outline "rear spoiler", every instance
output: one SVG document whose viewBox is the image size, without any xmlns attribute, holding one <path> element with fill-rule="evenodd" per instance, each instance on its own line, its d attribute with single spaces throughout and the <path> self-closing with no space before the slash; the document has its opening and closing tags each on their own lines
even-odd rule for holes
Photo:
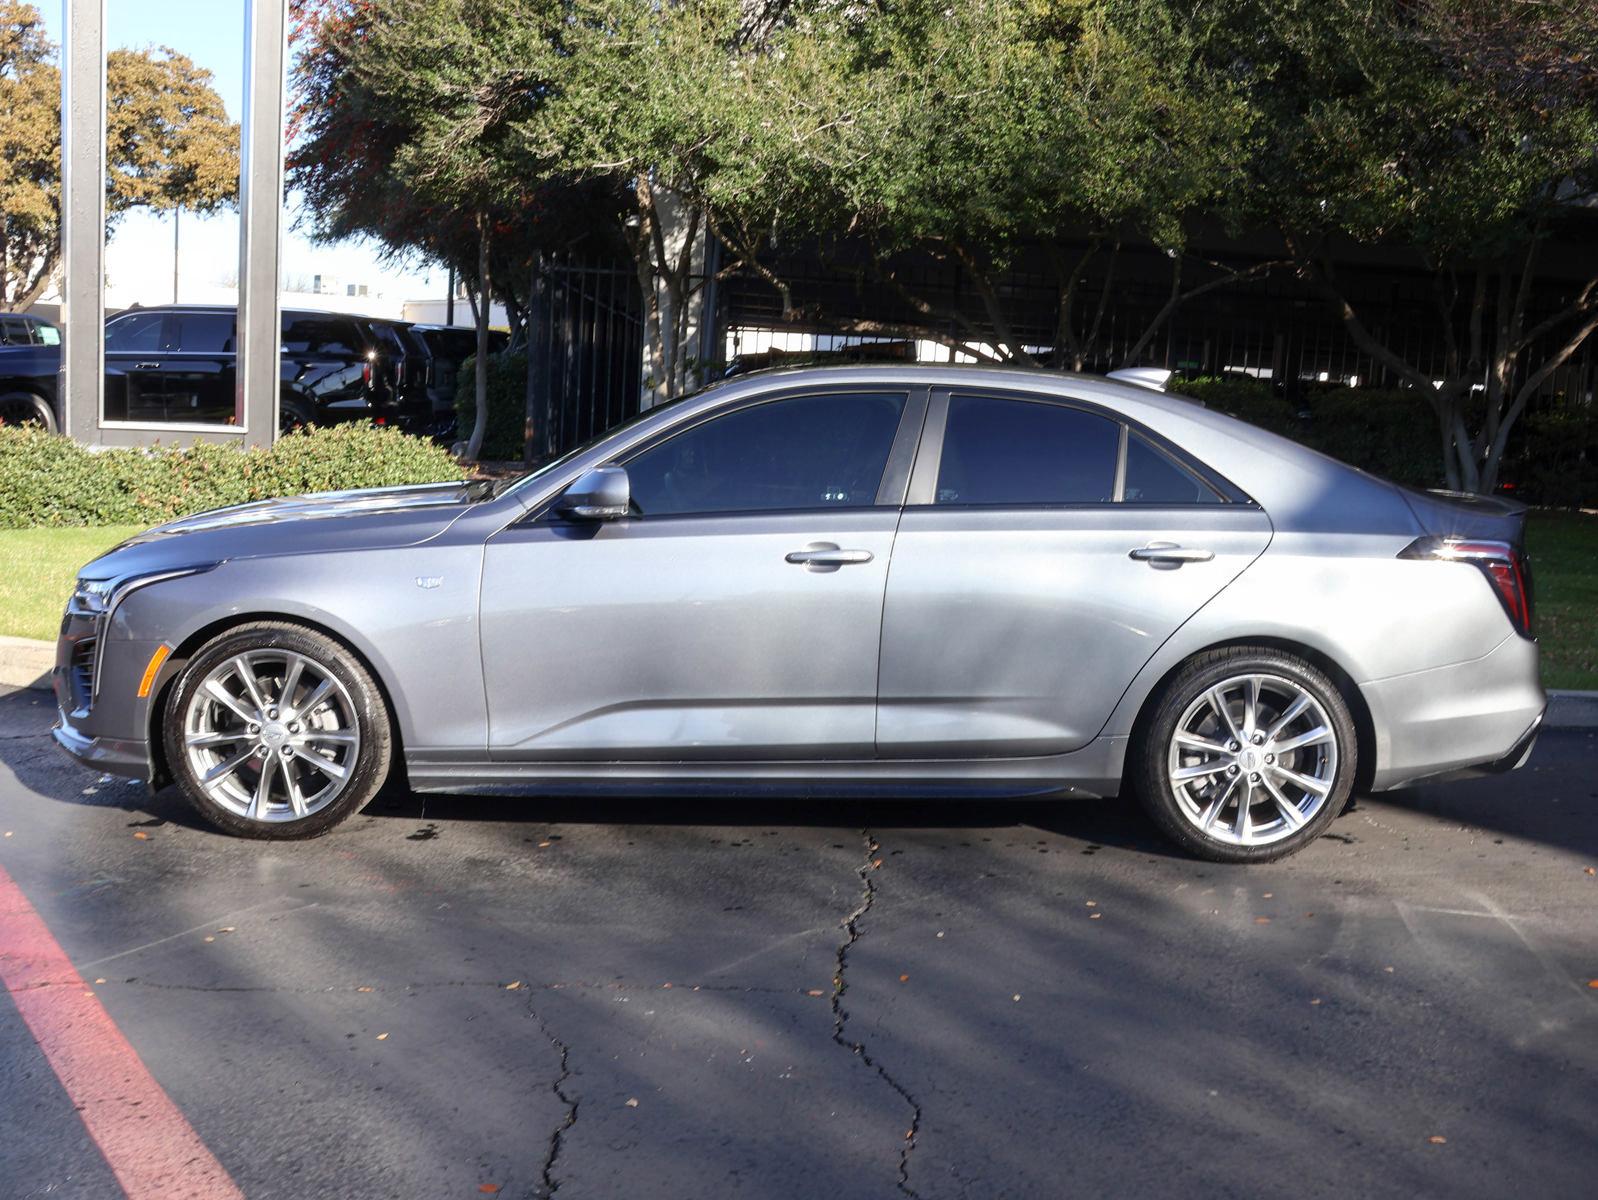
<svg viewBox="0 0 1598 1200">
<path fill-rule="evenodd" d="M 1107 373 L 1106 378 L 1112 380 L 1157 391 L 1164 392 L 1167 384 L 1175 372 L 1166 369 L 1139 367 L 1113 370 Z"/>
</svg>

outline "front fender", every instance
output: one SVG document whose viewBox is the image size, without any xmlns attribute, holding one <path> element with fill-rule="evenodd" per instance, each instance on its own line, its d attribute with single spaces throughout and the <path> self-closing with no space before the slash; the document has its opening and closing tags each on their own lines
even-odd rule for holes
<svg viewBox="0 0 1598 1200">
<path fill-rule="evenodd" d="M 208 572 L 161 582 L 133 593 L 115 610 L 108 632 L 106 659 L 130 657 L 127 652 L 164 643 L 175 651 L 146 698 L 101 695 L 128 715 L 114 725 L 146 737 L 153 715 L 149 709 L 196 648 L 222 629 L 252 620 L 290 620 L 316 627 L 346 643 L 367 663 L 385 692 L 407 752 L 485 748 L 487 724 L 478 628 L 478 599 L 482 546 L 467 544 L 319 553 L 227 561 Z"/>
</svg>

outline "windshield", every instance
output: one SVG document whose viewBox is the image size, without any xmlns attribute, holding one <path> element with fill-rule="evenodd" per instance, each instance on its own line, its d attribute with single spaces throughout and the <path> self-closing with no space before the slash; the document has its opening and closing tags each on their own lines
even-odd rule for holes
<svg viewBox="0 0 1598 1200">
<path fill-rule="evenodd" d="M 566 451 L 550 461 L 528 472 L 496 481 L 490 494 L 495 497 L 507 494 L 547 475 L 576 457 L 587 452 L 599 444 L 648 418 L 652 417 L 697 393 L 691 392 L 683 396 L 660 402 L 611 427 Z"/>
</svg>

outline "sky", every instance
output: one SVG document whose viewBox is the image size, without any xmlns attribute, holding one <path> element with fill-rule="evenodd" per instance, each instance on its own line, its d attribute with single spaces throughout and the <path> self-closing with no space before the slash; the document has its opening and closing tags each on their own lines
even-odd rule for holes
<svg viewBox="0 0 1598 1200">
<path fill-rule="evenodd" d="M 233 120 L 241 119 L 243 107 L 244 0 L 106 0 L 108 47 L 170 46 L 214 73 L 214 85 Z M 377 247 L 360 241 L 317 246 L 295 225 L 300 217 L 295 196 L 286 199 L 282 266 L 285 285 L 289 289 L 317 274 L 343 284 L 366 284 L 374 315 L 398 315 L 401 302 L 443 297 L 447 287 L 445 270 L 429 263 L 382 264 Z M 117 308 L 132 303 L 165 303 L 173 300 L 173 216 L 135 211 L 119 218 L 107 247 L 108 303 Z M 217 291 L 232 286 L 237 274 L 239 221 L 236 211 L 206 217 L 183 213 L 180 223 L 179 299 L 189 302 L 215 301 Z M 62 0 L 35 0 L 56 43 L 63 41 Z"/>
</svg>

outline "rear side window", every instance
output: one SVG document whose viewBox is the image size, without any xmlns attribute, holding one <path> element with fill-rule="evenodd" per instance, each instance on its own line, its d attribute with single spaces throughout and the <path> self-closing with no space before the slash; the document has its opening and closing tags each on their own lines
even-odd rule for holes
<svg viewBox="0 0 1598 1200">
<path fill-rule="evenodd" d="M 1113 500 L 1119 441 L 1119 424 L 1102 416 L 1062 405 L 1015 399 L 955 395 L 950 401 L 935 497 L 937 504 L 1010 506 L 1108 503 Z"/>
<path fill-rule="evenodd" d="M 1124 502 L 1133 503 L 1179 505 L 1223 503 L 1222 499 L 1214 489 L 1153 445 L 1137 432 L 1129 430 L 1123 496 Z"/>
<path fill-rule="evenodd" d="M 907 397 L 901 394 L 825 394 L 773 400 L 716 416 L 636 455 L 627 462 L 633 501 L 641 516 L 772 511 L 871 506 L 875 501 Z"/>
<path fill-rule="evenodd" d="M 284 316 L 282 331 L 282 350 L 286 353 L 320 355 L 339 357 L 357 357 L 361 354 L 360 339 L 351 321 L 317 316 Z"/>
<path fill-rule="evenodd" d="M 208 313 L 184 313 L 177 316 L 178 332 L 177 349 L 184 352 L 211 353 L 233 353 L 236 349 L 234 337 L 235 319 L 232 315 Z"/>
</svg>

